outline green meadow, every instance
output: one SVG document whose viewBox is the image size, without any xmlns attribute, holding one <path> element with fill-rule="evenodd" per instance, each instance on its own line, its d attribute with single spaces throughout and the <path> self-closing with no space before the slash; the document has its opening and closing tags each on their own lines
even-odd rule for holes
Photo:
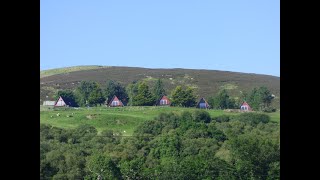
<svg viewBox="0 0 320 180">
<path fill-rule="evenodd" d="M 60 108 L 56 109 L 40 106 L 40 123 L 45 124 L 49 124 L 56 127 L 67 128 L 75 128 L 82 124 L 88 124 L 94 126 L 100 132 L 109 129 L 119 131 L 124 135 L 131 135 L 136 127 L 143 122 L 149 120 L 153 119 L 161 113 L 168 113 L 170 112 L 179 114 L 184 111 L 194 111 L 198 109 L 194 108 L 170 107 L 147 106 L 145 107 L 130 107 L 110 108 L 102 106 L 101 107 L 79 108 Z M 224 115 L 236 115 L 241 114 L 238 112 L 226 112 L 222 110 L 205 110 L 213 117 Z M 270 116 L 271 121 L 278 123 L 280 122 L 280 112 L 275 112 L 273 113 L 265 113 Z"/>
</svg>

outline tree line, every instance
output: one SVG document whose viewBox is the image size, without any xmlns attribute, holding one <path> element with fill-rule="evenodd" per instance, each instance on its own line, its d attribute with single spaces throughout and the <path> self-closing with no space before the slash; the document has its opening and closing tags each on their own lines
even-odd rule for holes
<svg viewBox="0 0 320 180">
<path fill-rule="evenodd" d="M 151 89 L 145 81 L 132 82 L 125 87 L 118 82 L 111 80 L 109 80 L 103 88 L 99 83 L 91 81 L 83 81 L 78 85 L 74 91 L 70 90 L 59 90 L 56 95 L 57 97 L 62 96 L 67 101 L 71 102 L 76 106 L 95 106 L 103 104 L 107 100 L 108 103 L 115 94 L 125 105 L 134 106 L 149 106 L 156 105 L 162 96 L 167 94 L 161 79 L 157 79 Z M 218 92 L 215 96 L 211 96 L 208 98 L 208 102 L 213 109 L 238 109 L 243 101 L 247 101 L 254 111 L 276 111 L 272 106 L 271 108 L 271 103 L 274 97 L 271 92 L 265 87 L 258 87 L 260 88 L 255 88 L 249 93 L 243 92 L 238 100 L 231 97 L 225 89 Z M 195 107 L 197 103 L 194 89 L 190 87 L 176 86 L 171 92 L 169 96 L 171 101 L 171 106 L 190 107 Z"/>
<path fill-rule="evenodd" d="M 146 121 L 136 128 L 132 137 L 122 137 L 121 132 L 106 130 L 98 134 L 97 130 L 89 125 L 82 125 L 74 129 L 63 129 L 41 124 L 40 129 L 40 179 L 116 179 L 222 179 L 235 179 L 259 179 L 263 180 L 280 179 L 280 129 L 278 124 L 270 122 L 269 115 L 256 113 L 245 113 L 233 116 L 224 115 L 211 118 L 207 111 L 199 110 L 192 113 L 187 111 L 180 113 L 162 113 L 153 120 Z"/>
<path fill-rule="evenodd" d="M 272 94 L 270 90 L 263 86 L 262 86 L 258 88 L 253 88 L 251 92 L 247 93 L 248 92 L 242 92 L 240 98 L 239 97 L 237 101 L 235 98 L 230 97 L 226 90 L 224 89 L 217 93 L 217 94 L 218 95 L 209 97 L 208 102 L 209 104 L 214 106 L 217 109 L 230 109 L 239 108 L 244 101 L 246 101 L 254 111 L 273 112 L 277 110 L 275 108 L 271 106 L 272 100 L 276 97 Z"/>
</svg>

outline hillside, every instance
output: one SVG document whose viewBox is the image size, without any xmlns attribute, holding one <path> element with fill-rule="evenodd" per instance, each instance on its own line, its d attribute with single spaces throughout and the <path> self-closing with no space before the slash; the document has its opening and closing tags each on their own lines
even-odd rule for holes
<svg viewBox="0 0 320 180">
<path fill-rule="evenodd" d="M 52 109 L 40 106 L 40 174 L 41 179 L 92 179 L 100 179 L 95 176 L 89 177 L 94 171 L 87 171 L 94 168 L 96 172 L 102 172 L 101 168 L 112 173 L 118 170 L 117 178 L 113 178 L 107 174 L 103 174 L 103 179 L 149 179 L 154 176 L 158 179 L 204 179 L 279 179 L 280 157 L 280 112 L 268 113 L 233 113 L 220 110 L 198 110 L 194 108 L 147 106 L 114 108 L 99 107 L 87 108 L 60 108 Z"/>
<path fill-rule="evenodd" d="M 157 78 L 161 78 L 163 80 L 165 88 L 170 95 L 171 90 L 178 85 L 187 85 L 195 88 L 197 96 L 207 98 L 216 93 L 221 89 L 227 89 L 230 94 L 234 97 L 238 97 L 242 91 L 250 91 L 253 87 L 265 86 L 270 89 L 273 94 L 276 95 L 274 104 L 278 109 L 280 106 L 280 78 L 275 76 L 256 74 L 223 71 L 211 70 L 185 69 L 176 68 L 174 69 L 152 69 L 148 68 L 126 67 L 102 66 L 77 66 L 75 67 L 62 68 L 43 71 L 40 71 L 40 104 L 42 104 L 43 100 L 53 100 L 53 96 L 56 91 L 60 89 L 74 89 L 82 80 L 90 80 L 98 82 L 104 86 L 105 82 L 109 80 L 116 80 L 125 86 L 134 81 L 143 80 L 147 82 L 151 85 Z"/>
<path fill-rule="evenodd" d="M 180 114 L 185 111 L 193 112 L 197 110 L 196 108 L 168 107 L 158 107 L 160 106 L 146 107 L 141 106 L 139 107 L 107 108 L 95 107 L 87 109 L 88 108 L 66 109 L 67 110 L 61 109 L 49 109 L 45 107 L 41 106 L 40 109 L 40 124 L 49 124 L 53 126 L 62 128 L 69 129 L 75 128 L 82 124 L 88 124 L 94 126 L 99 132 L 109 129 L 122 132 L 124 136 L 125 135 L 132 135 L 134 129 L 147 120 L 151 120 L 158 116 L 161 113 L 168 113 L 172 112 L 176 114 Z M 222 110 L 214 110 L 210 109 L 212 110 L 207 110 L 211 117 L 217 117 L 223 115 L 232 116 L 242 114 L 240 113 L 225 112 Z M 264 113 L 271 117 L 270 118 L 271 122 L 280 123 L 280 115 L 279 111 L 274 113 Z"/>
<path fill-rule="evenodd" d="M 64 74 L 76 71 L 88 70 L 93 69 L 105 68 L 105 66 L 73 66 L 75 67 L 60 68 L 52 69 L 48 70 L 40 71 L 40 78 L 46 77 L 47 76 L 51 76 L 57 74 Z"/>
</svg>

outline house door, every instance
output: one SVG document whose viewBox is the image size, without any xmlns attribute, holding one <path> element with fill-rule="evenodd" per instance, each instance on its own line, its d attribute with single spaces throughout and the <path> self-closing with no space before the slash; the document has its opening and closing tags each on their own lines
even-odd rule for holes
<svg viewBox="0 0 320 180">
<path fill-rule="evenodd" d="M 206 108 L 206 103 L 200 103 L 199 106 L 201 108 Z"/>
</svg>

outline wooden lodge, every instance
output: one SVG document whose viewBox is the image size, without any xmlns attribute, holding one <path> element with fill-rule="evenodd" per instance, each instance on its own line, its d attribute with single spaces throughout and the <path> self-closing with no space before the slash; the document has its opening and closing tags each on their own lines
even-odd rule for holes
<svg viewBox="0 0 320 180">
<path fill-rule="evenodd" d="M 201 98 L 196 107 L 197 108 L 203 109 L 207 109 L 211 107 L 210 106 L 204 98 Z"/>
</svg>

